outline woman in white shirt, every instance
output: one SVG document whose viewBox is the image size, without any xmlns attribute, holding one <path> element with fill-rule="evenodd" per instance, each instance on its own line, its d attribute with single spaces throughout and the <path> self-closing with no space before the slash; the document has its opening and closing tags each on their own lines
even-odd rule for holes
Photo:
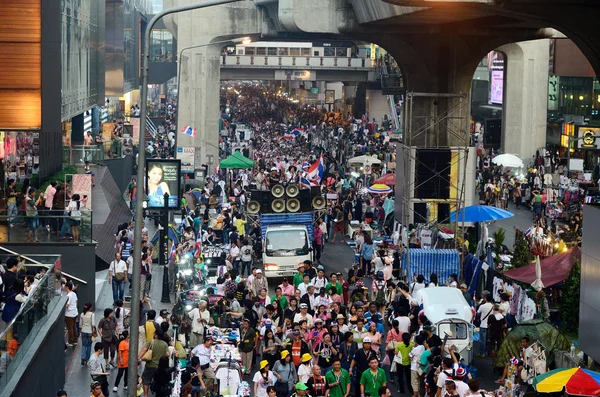
<svg viewBox="0 0 600 397">
<path fill-rule="evenodd" d="M 130 311 L 123 307 L 123 303 L 122 299 L 117 301 L 117 306 L 115 310 L 115 318 L 117 321 L 117 327 L 116 331 L 117 335 L 123 331 L 129 328 L 129 323 Z M 127 327 L 123 326 L 126 322 Z M 127 321 L 124 320 L 127 318 Z"/>
<path fill-rule="evenodd" d="M 309 379 L 312 375 L 312 360 L 313 358 L 311 354 L 305 353 L 301 358 L 302 362 L 298 369 L 298 380 L 301 382 L 307 383 Z"/>
<path fill-rule="evenodd" d="M 72 198 L 67 207 L 66 210 L 69 214 L 70 218 L 69 220 L 72 228 L 73 239 L 75 243 L 79 241 L 79 229 L 81 222 L 81 211 L 80 194 L 73 194 Z"/>
<path fill-rule="evenodd" d="M 275 376 L 272 371 L 268 370 L 270 366 L 268 360 L 262 360 L 259 365 L 260 365 L 260 370 L 255 374 L 253 378 L 254 386 L 254 397 L 268 397 L 267 388 L 274 385 L 276 380 Z"/>
<path fill-rule="evenodd" d="M 86 303 L 83 307 L 83 311 L 80 317 L 80 323 L 82 343 L 81 358 L 81 365 L 85 366 L 90 358 L 93 340 L 93 335 L 95 332 L 95 316 L 93 312 L 91 303 Z"/>
</svg>

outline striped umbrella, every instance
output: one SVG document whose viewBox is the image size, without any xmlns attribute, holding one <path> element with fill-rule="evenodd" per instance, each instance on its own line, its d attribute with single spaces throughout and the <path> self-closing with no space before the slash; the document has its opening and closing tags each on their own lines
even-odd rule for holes
<svg viewBox="0 0 600 397">
<path fill-rule="evenodd" d="M 384 184 L 375 184 L 366 189 L 368 192 L 376 194 L 387 194 L 392 192 L 394 190 L 388 186 Z"/>
<path fill-rule="evenodd" d="M 375 184 L 385 184 L 391 186 L 396 184 L 396 174 L 394 173 L 388 173 L 375 180 Z"/>
<path fill-rule="evenodd" d="M 582 396 L 596 396 L 600 395 L 600 373 L 581 368 L 573 368 L 569 369 L 561 368 L 536 376 L 533 381 L 533 386 L 536 391 L 542 393 L 562 392 L 563 388 L 569 395 Z"/>
</svg>

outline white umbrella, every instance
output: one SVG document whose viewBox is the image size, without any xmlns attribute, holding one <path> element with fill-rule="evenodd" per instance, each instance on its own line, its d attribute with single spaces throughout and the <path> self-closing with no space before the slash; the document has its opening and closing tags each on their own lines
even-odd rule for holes
<svg viewBox="0 0 600 397">
<path fill-rule="evenodd" d="M 365 164 L 363 163 L 372 164 L 380 164 L 381 162 L 376 156 L 372 156 L 362 155 L 350 159 L 348 162 L 350 164 Z"/>
<path fill-rule="evenodd" d="M 541 268 L 541 264 L 539 256 L 540 255 L 536 256 L 536 261 L 535 268 L 536 278 L 532 284 L 530 285 L 537 291 L 541 291 L 544 287 L 544 285 L 541 279 L 542 275 Z"/>
<path fill-rule="evenodd" d="M 523 168 L 524 164 L 522 160 L 517 156 L 512 154 L 502 154 L 497 156 L 492 159 L 492 163 L 506 167 L 511 168 Z"/>
</svg>

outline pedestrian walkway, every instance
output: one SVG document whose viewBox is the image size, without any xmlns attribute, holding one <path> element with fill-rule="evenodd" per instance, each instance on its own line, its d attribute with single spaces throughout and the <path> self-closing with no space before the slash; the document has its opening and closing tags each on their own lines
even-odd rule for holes
<svg viewBox="0 0 600 397">
<path fill-rule="evenodd" d="M 502 220 L 495 221 L 488 226 L 489 238 L 492 238 L 493 233 L 500 228 L 504 229 L 505 233 L 505 240 L 504 244 L 510 249 L 513 249 L 515 238 L 515 227 L 523 232 L 533 225 L 533 213 L 528 207 L 522 206 L 518 209 L 513 205 L 508 208 L 507 210 L 515 214 L 513 217 Z"/>
<path fill-rule="evenodd" d="M 81 367 L 81 339 L 75 347 L 69 347 L 65 353 L 65 364 L 66 362 L 65 375 L 66 380 L 64 388 L 69 394 L 69 396 L 84 396 L 89 394 L 89 388 L 91 380 L 87 367 Z M 94 305 L 95 312 L 96 325 L 103 316 L 104 309 L 113 307 L 112 289 L 111 285 L 107 283 L 108 275 L 108 270 L 104 270 L 96 273 L 96 301 Z M 151 288 L 151 302 L 152 308 L 158 312 L 162 309 L 167 309 L 172 310 L 173 304 L 163 303 L 160 302 L 162 286 L 163 267 L 154 266 L 153 280 Z M 118 392 L 111 392 L 118 370 L 114 367 L 110 371 L 109 381 L 111 396 L 126 397 L 126 393 L 123 389 L 123 382 L 122 380 Z M 130 297 L 130 291 L 127 286 L 125 290 L 125 295 Z M 171 295 L 171 300 L 173 303 L 174 299 Z M 80 302 L 81 306 L 86 302 Z"/>
</svg>

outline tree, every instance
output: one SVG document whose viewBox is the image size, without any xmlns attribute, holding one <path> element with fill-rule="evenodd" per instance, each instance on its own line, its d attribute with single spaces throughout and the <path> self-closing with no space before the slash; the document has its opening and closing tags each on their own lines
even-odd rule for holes
<svg viewBox="0 0 600 397">
<path fill-rule="evenodd" d="M 559 302 L 559 306 L 562 314 L 562 322 L 565 329 L 578 332 L 579 326 L 580 300 L 580 286 L 581 268 L 579 260 L 575 259 L 568 278 L 563 283 L 562 295 Z"/>
<path fill-rule="evenodd" d="M 502 252 L 502 247 L 504 243 L 505 239 L 505 232 L 503 228 L 498 228 L 493 234 L 494 246 L 495 260 L 496 264 L 500 262 L 500 255 Z"/>
<path fill-rule="evenodd" d="M 515 240 L 513 256 L 511 263 L 514 268 L 518 268 L 526 266 L 530 264 L 532 259 L 529 243 L 525 237 L 521 234 L 517 233 Z"/>
</svg>

